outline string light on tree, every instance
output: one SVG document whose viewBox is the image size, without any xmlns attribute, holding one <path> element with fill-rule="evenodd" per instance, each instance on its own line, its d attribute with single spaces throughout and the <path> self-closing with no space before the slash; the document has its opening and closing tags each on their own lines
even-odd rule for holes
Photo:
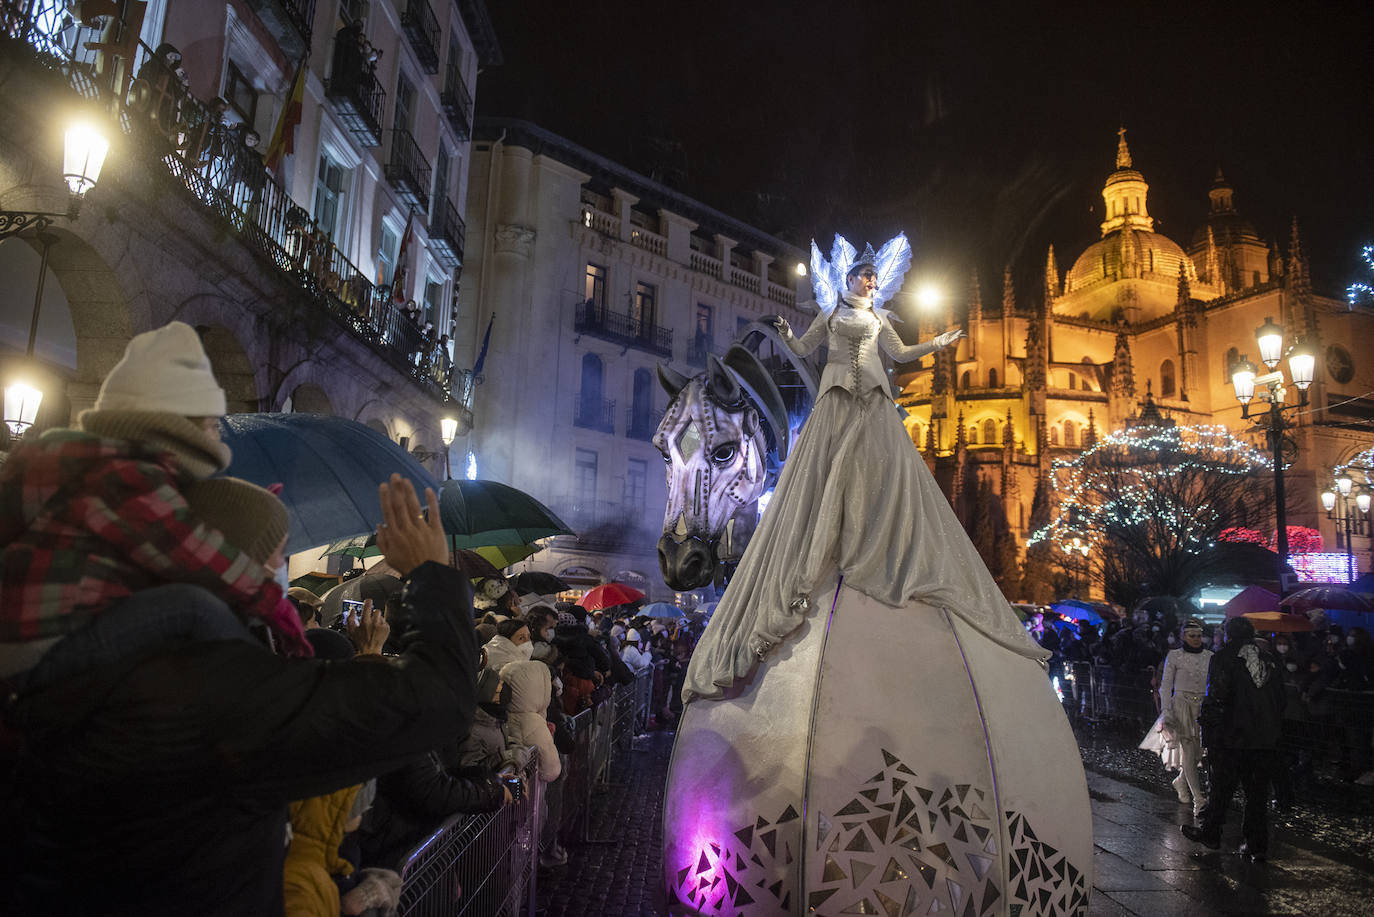
<svg viewBox="0 0 1374 917">
<path fill-rule="evenodd" d="M 1369 300 L 1374 299 L 1374 288 L 1363 282 L 1356 281 L 1347 288 L 1347 295 L 1350 306 L 1354 307 L 1362 300 Z M 1374 272 L 1374 245 L 1365 245 L 1362 250 L 1362 257 L 1370 269 Z"/>
</svg>

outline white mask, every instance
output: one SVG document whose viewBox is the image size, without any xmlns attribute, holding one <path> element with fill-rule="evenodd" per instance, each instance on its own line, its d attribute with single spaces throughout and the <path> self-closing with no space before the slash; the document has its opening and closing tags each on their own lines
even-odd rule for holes
<svg viewBox="0 0 1374 917">
<path fill-rule="evenodd" d="M 284 594 L 290 585 L 288 571 L 288 565 L 284 563 L 274 572 L 274 580 L 281 588 Z"/>
<path fill-rule="evenodd" d="M 1287 644 L 1277 644 L 1276 647 L 1276 651 L 1281 654 L 1286 653 L 1289 648 Z"/>
<path fill-rule="evenodd" d="M 516 645 L 517 652 L 522 656 L 524 660 L 528 661 L 532 659 L 534 647 L 532 642 L 528 641 L 524 643 Z"/>
<path fill-rule="evenodd" d="M 1352 635 L 1346 637 L 1346 644 L 1349 646 L 1354 646 L 1356 642 L 1356 638 Z"/>
<path fill-rule="evenodd" d="M 551 627 L 543 631 L 543 638 L 544 642 L 551 643 L 555 633 L 554 628 Z"/>
<path fill-rule="evenodd" d="M 1292 672 L 1296 672 L 1298 668 L 1297 664 L 1293 662 L 1287 662 L 1286 667 L 1287 671 Z"/>
</svg>

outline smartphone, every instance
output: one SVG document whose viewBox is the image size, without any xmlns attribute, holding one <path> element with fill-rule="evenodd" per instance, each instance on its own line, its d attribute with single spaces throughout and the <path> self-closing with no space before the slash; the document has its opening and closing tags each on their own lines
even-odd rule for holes
<svg viewBox="0 0 1374 917">
<path fill-rule="evenodd" d="M 345 599 L 341 601 L 343 617 L 345 623 L 351 619 L 354 621 L 360 621 L 364 605 L 362 601 Z"/>
</svg>

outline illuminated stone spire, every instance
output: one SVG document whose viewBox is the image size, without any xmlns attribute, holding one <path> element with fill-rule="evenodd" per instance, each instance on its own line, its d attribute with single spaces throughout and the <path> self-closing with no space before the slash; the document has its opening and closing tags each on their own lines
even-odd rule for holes
<svg viewBox="0 0 1374 917">
<path fill-rule="evenodd" d="M 1004 278 L 1002 304 L 1002 313 L 1004 317 L 1009 317 L 1015 314 L 1015 293 L 1012 275 L 1012 269 L 1009 262 L 1004 269 Z"/>
<path fill-rule="evenodd" d="M 970 333 L 972 333 L 972 326 L 982 320 L 981 286 L 977 270 L 975 267 L 972 272 L 969 287 L 969 296 L 967 317 Z"/>
<path fill-rule="evenodd" d="M 1221 275 L 1218 252 L 1212 227 L 1208 224 L 1207 231 L 1207 239 L 1205 267 L 1206 282 L 1218 288 L 1224 296 L 1227 291 L 1225 280 Z"/>
<path fill-rule="evenodd" d="M 1058 297 L 1060 286 L 1059 273 L 1052 243 L 1048 248 L 1045 272 L 1045 286 L 1044 293 L 1046 305 L 1051 304 Z"/>
<path fill-rule="evenodd" d="M 1131 169 L 1133 165 L 1131 155 L 1126 140 L 1126 128 L 1123 126 L 1118 129 L 1118 145 L 1116 157 L 1116 165 L 1117 169 Z"/>
<path fill-rule="evenodd" d="M 1092 449 L 1097 443 L 1098 434 L 1095 424 L 1095 420 L 1093 411 L 1090 407 L 1087 427 L 1084 433 L 1083 444 L 1085 449 Z"/>
</svg>

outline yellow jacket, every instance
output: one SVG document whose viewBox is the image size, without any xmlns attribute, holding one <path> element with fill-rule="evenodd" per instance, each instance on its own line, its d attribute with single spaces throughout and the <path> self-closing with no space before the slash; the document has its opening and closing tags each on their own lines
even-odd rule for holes
<svg viewBox="0 0 1374 917">
<path fill-rule="evenodd" d="M 287 852 L 284 868 L 285 914 L 289 917 L 339 917 L 340 897 L 333 875 L 351 875 L 354 866 L 338 855 L 349 814 L 360 787 L 355 785 L 333 793 L 290 803 L 289 811 L 293 836 Z"/>
</svg>

